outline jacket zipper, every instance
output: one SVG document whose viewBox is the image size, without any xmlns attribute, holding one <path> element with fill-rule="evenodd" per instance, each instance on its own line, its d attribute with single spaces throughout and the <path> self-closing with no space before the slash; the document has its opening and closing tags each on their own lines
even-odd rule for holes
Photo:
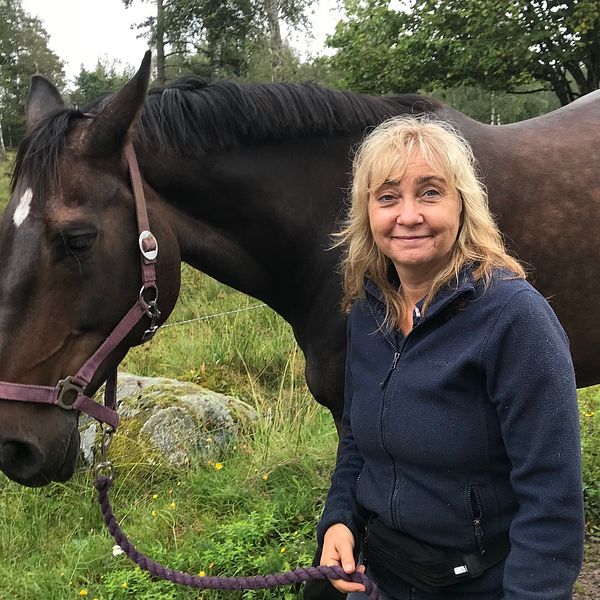
<svg viewBox="0 0 600 600">
<path fill-rule="evenodd" d="M 469 489 L 468 498 L 469 508 L 473 524 L 474 532 L 477 545 L 479 551 L 482 556 L 485 554 L 484 538 L 484 534 L 482 526 L 482 521 L 484 512 L 480 496 L 476 485 L 471 485 Z"/>
<path fill-rule="evenodd" d="M 392 363 L 383 380 L 380 384 L 380 388 L 383 390 L 385 387 L 397 365 L 398 361 L 400 357 L 400 352 L 396 349 L 395 349 Z"/>
</svg>

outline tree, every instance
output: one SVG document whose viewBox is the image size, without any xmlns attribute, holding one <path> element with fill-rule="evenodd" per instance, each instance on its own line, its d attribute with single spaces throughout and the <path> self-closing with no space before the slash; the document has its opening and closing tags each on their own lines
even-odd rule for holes
<svg viewBox="0 0 600 600">
<path fill-rule="evenodd" d="M 165 69 L 188 70 L 193 64 L 193 71 L 213 79 L 225 77 L 243 77 L 247 74 L 252 52 L 258 48 L 263 49 L 266 38 L 271 56 L 272 78 L 278 78 L 283 65 L 284 51 L 280 28 L 280 20 L 293 27 L 306 25 L 305 10 L 315 0 L 151 0 L 157 3 L 157 15 L 140 24 L 157 50 L 157 68 L 160 82 L 160 54 L 164 56 Z M 122 0 L 126 6 L 130 6 L 134 0 Z"/>
<path fill-rule="evenodd" d="M 52 79 L 59 88 L 64 88 L 64 70 L 63 63 L 48 47 L 49 36 L 38 19 L 30 16 L 22 7 L 21 0 L 0 0 L 0 116 L 4 133 L 4 139 L 9 146 L 17 144 L 25 131 L 24 106 L 30 83 L 31 76 L 37 72 L 41 72 Z"/>
<path fill-rule="evenodd" d="M 328 45 L 340 49 L 333 59 L 334 65 L 346 75 L 346 84 L 350 87 L 372 91 L 414 91 L 426 86 L 479 85 L 491 90 L 514 92 L 552 90 L 563 105 L 600 87 L 600 4 L 595 0 L 413 0 L 406 12 L 392 10 L 388 0 L 348 0 L 345 7 L 350 20 L 338 24 L 335 34 L 329 38 Z"/>
<path fill-rule="evenodd" d="M 135 69 L 128 67 L 119 69 L 119 62 L 106 59 L 102 60 L 99 59 L 94 70 L 86 70 L 82 65 L 79 73 L 74 80 L 75 88 L 70 95 L 70 100 L 73 105 L 81 107 L 101 95 L 119 90 L 135 73 Z"/>
</svg>

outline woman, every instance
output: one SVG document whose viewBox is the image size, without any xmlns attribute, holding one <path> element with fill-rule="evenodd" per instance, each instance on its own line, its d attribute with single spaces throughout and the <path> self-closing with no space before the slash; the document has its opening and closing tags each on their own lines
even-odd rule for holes
<svg viewBox="0 0 600 600">
<path fill-rule="evenodd" d="M 344 436 L 318 533 L 322 565 L 341 565 L 348 574 L 366 567 L 354 563 L 361 546 L 368 574 L 378 583 L 384 597 L 396 600 L 568 600 L 581 566 L 583 547 L 583 506 L 578 412 L 574 374 L 566 335 L 546 300 L 526 282 L 523 267 L 506 252 L 488 207 L 486 194 L 476 175 L 474 158 L 468 143 L 446 123 L 410 116 L 389 119 L 369 134 L 354 158 L 352 203 L 347 224 L 338 237 L 346 252 L 343 264 L 345 307 L 349 309 Z M 356 599 L 364 597 L 362 585 L 338 580 L 332 585 Z"/>
</svg>

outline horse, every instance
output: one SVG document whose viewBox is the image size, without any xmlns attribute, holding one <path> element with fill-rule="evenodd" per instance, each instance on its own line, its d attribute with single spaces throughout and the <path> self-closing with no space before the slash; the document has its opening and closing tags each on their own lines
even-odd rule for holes
<svg viewBox="0 0 600 600">
<path fill-rule="evenodd" d="M 9 201 L 0 226 L 0 381 L 50 387 L 76 371 L 107 337 L 140 293 L 139 255 L 134 203 L 124 151 L 132 143 L 143 180 L 151 229 L 160 247 L 156 264 L 158 324 L 164 322 L 177 302 L 181 261 L 266 303 L 289 323 L 306 359 L 306 382 L 316 400 L 329 409 L 339 429 L 342 417 L 346 317 L 339 309 L 342 290 L 338 269 L 339 251 L 332 248 L 332 236 L 345 216 L 352 152 L 367 130 L 393 115 L 420 113 L 452 122 L 472 144 L 488 192 L 490 205 L 510 248 L 531 268 L 533 284 L 550 300 L 570 338 L 579 387 L 600 382 L 600 333 L 594 319 L 600 314 L 599 274 L 600 180 L 596 170 L 600 162 L 600 91 L 546 115 L 510 125 L 493 126 L 480 123 L 432 98 L 413 94 L 378 96 L 335 90 L 312 84 L 208 82 L 190 76 L 149 91 L 150 57 L 148 53 L 134 77 L 119 91 L 82 110 L 68 107 L 53 83 L 34 75 L 26 105 L 27 133 L 17 151 Z M 56 406 L 10 401 L 0 388 L 0 469 L 12 480 L 31 487 L 69 479 L 74 472 L 78 448 L 77 413 Z M 83 391 L 91 397 L 133 345 L 141 343 L 146 325 L 138 323 L 103 359 Z"/>
</svg>

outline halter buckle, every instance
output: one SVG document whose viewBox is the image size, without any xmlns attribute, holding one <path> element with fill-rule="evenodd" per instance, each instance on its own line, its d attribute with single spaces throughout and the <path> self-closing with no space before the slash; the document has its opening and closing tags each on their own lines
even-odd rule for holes
<svg viewBox="0 0 600 600">
<path fill-rule="evenodd" d="M 84 390 L 81 385 L 74 383 L 71 375 L 58 382 L 57 387 L 59 391 L 57 399 L 57 405 L 62 408 L 68 410 L 73 410 L 74 406 L 73 406 L 76 401 L 79 394 L 84 394 Z"/>
<path fill-rule="evenodd" d="M 155 261 L 158 255 L 158 243 L 154 235 L 148 230 L 145 230 L 140 233 L 138 241 L 139 246 L 141 253 L 147 261 Z"/>
</svg>

